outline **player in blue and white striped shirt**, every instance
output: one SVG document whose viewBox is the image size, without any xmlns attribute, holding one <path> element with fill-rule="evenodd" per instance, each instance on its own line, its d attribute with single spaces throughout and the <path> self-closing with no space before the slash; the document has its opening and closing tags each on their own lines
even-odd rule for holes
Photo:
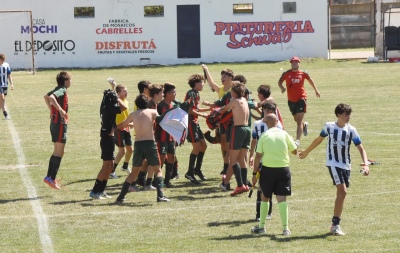
<svg viewBox="0 0 400 253">
<path fill-rule="evenodd" d="M 337 191 L 334 210 L 334 214 L 332 219 L 331 234 L 342 236 L 346 234 L 340 229 L 340 219 L 343 209 L 344 201 L 347 193 L 347 189 L 350 185 L 350 173 L 351 167 L 350 146 L 352 141 L 359 151 L 363 162 L 363 171 L 366 176 L 369 174 L 368 160 L 366 152 L 363 147 L 360 137 L 355 127 L 348 124 L 352 110 L 350 105 L 340 103 L 335 109 L 335 114 L 337 117 L 337 122 L 326 122 L 320 134 L 310 145 L 306 150 L 299 152 L 299 157 L 303 159 L 315 148 L 322 142 L 325 137 L 328 137 L 328 141 L 326 149 L 326 166 L 327 166 L 334 185 L 336 185 Z"/>
<path fill-rule="evenodd" d="M 7 112 L 5 108 L 5 96 L 7 95 L 8 87 L 8 81 L 11 85 L 11 88 L 13 91 L 14 87 L 13 82 L 11 76 L 11 69 L 8 63 L 4 61 L 7 59 L 6 58 L 5 54 L 1 53 L 0 54 L 0 107 L 3 112 L 5 119 L 10 119 Z"/>
</svg>

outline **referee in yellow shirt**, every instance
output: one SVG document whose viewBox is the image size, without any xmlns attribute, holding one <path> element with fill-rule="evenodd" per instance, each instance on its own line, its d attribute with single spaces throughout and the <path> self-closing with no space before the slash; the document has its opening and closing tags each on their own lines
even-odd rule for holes
<svg viewBox="0 0 400 253">
<path fill-rule="evenodd" d="M 272 194 L 275 194 L 278 202 L 278 206 L 283 228 L 283 235 L 287 236 L 291 234 L 288 225 L 288 206 L 286 200 L 286 196 L 291 196 L 291 173 L 289 167 L 290 158 L 289 157 L 289 152 L 296 155 L 297 153 L 297 147 L 293 139 L 288 133 L 281 129 L 277 128 L 278 120 L 277 116 L 271 113 L 266 116 L 266 122 L 268 129 L 260 138 L 257 145 L 252 182 L 255 186 L 257 182 L 256 174 L 262 158 L 262 166 L 260 174 L 260 186 L 262 193 L 261 199 L 260 216 L 259 224 L 251 229 L 252 233 L 260 234 L 266 232 L 265 226 L 265 222 L 269 207 L 269 202 L 272 197 Z"/>
</svg>

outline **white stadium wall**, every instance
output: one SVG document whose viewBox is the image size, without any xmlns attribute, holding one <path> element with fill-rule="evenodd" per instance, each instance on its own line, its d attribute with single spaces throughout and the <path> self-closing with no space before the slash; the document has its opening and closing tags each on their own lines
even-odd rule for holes
<svg viewBox="0 0 400 253">
<path fill-rule="evenodd" d="M 151 64 L 177 64 L 211 62 L 278 61 L 288 59 L 294 55 L 302 57 L 328 57 L 328 10 L 327 1 L 319 0 L 289 0 L 296 3 L 296 13 L 284 13 L 283 6 L 288 1 L 278 0 L 230 1 L 214 0 L 176 0 L 172 1 L 148 0 L 17 0 L 2 2 L 2 10 L 31 10 L 34 20 L 35 60 L 37 68 L 81 67 L 88 68 L 140 65 L 140 58 L 150 58 Z M 0 51 L 7 54 L 7 62 L 18 62 L 18 58 L 27 57 L 31 52 L 28 36 L 20 37 L 29 33 L 27 18 L 16 18 L 9 27 L 2 26 L 2 34 L 8 34 L 7 39 L 1 39 Z M 199 8 L 198 26 L 199 45 L 196 52 L 190 50 L 197 41 L 178 41 L 178 15 L 185 14 L 185 8 L 178 14 L 179 7 Z M 95 7 L 95 14 L 94 18 L 74 18 L 74 7 Z M 144 16 L 144 6 L 155 6 L 164 5 L 164 16 Z M 233 4 L 253 3 L 253 13 L 233 13 Z M 180 22 L 182 38 L 193 38 L 191 28 L 185 27 L 187 22 Z M 192 18 L 190 13 L 185 18 Z"/>
</svg>

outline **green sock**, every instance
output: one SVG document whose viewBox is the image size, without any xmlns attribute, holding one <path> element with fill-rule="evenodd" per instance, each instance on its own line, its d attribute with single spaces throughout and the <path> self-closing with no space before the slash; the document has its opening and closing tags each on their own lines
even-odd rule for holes
<svg viewBox="0 0 400 253">
<path fill-rule="evenodd" d="M 288 205 L 286 201 L 278 203 L 278 205 L 279 211 L 282 224 L 284 230 L 287 229 L 288 229 Z"/>
<path fill-rule="evenodd" d="M 269 201 L 261 201 L 260 210 L 260 215 L 259 228 L 261 228 L 265 227 L 265 223 L 267 215 L 269 208 Z"/>
</svg>

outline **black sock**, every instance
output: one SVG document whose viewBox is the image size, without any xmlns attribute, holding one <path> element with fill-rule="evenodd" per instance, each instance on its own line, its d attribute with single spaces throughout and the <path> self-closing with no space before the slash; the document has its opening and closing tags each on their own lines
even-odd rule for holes
<svg viewBox="0 0 400 253">
<path fill-rule="evenodd" d="M 260 218 L 260 214 L 261 198 L 261 190 L 257 190 L 257 194 L 256 207 L 256 217 L 259 218 Z"/>
<path fill-rule="evenodd" d="M 94 186 L 92 190 L 93 193 L 99 193 L 101 188 L 100 188 L 102 183 L 103 182 L 97 179 L 96 180 Z"/>
<path fill-rule="evenodd" d="M 241 175 L 241 169 L 238 163 L 232 166 L 235 177 L 237 182 L 237 186 L 240 187 L 244 186 L 243 185 L 243 183 Z"/>
<path fill-rule="evenodd" d="M 107 180 L 103 180 L 101 183 L 100 191 L 98 192 L 104 192 L 105 189 L 107 185 Z"/>
<path fill-rule="evenodd" d="M 5 117 L 9 116 L 7 115 L 9 114 L 5 111 L 3 111 L 4 118 Z"/>
<path fill-rule="evenodd" d="M 333 226 L 339 225 L 340 223 L 341 218 L 336 216 L 333 216 L 332 221 Z"/>
<path fill-rule="evenodd" d="M 225 175 L 227 174 L 227 172 L 229 165 L 228 163 L 224 163 L 223 168 L 222 174 Z"/>
<path fill-rule="evenodd" d="M 199 152 L 197 156 L 196 166 L 195 167 L 195 171 L 200 171 L 202 166 L 202 162 L 203 160 L 204 154 L 203 152 Z"/>
<path fill-rule="evenodd" d="M 52 155 L 49 160 L 49 164 L 48 168 L 47 177 L 51 177 L 52 173 L 53 175 L 53 170 L 55 162 L 55 156 Z"/>
<path fill-rule="evenodd" d="M 156 177 L 154 181 L 155 181 L 155 183 L 157 190 L 157 197 L 163 197 L 162 187 L 163 185 L 163 177 Z"/>
<path fill-rule="evenodd" d="M 137 185 L 137 181 L 133 181 L 130 185 L 131 186 L 136 186 Z"/>
<path fill-rule="evenodd" d="M 173 175 L 177 175 L 178 169 L 178 161 L 176 160 L 173 164 L 173 173 L 172 171 Z"/>
<path fill-rule="evenodd" d="M 112 173 L 114 173 L 118 165 L 117 163 L 114 163 L 114 167 L 113 168 Z"/>
<path fill-rule="evenodd" d="M 170 181 L 171 176 L 173 169 L 173 164 L 169 163 L 166 163 L 166 169 L 164 181 L 165 183 L 169 183 Z"/>
<path fill-rule="evenodd" d="M 241 168 L 241 176 L 243 184 L 247 185 L 247 170 L 248 172 L 247 168 Z"/>
<path fill-rule="evenodd" d="M 53 161 L 53 168 L 51 173 L 51 177 L 54 181 L 55 180 L 59 169 L 62 157 L 58 157 L 54 156 Z"/>
<path fill-rule="evenodd" d="M 142 182 L 145 180 L 146 172 L 140 171 L 137 178 L 137 181 Z"/>
<path fill-rule="evenodd" d="M 271 215 L 272 211 L 272 197 L 269 202 L 270 206 L 269 204 L 269 208 L 268 215 Z"/>
<path fill-rule="evenodd" d="M 128 162 L 124 162 L 122 168 L 126 170 L 127 169 L 128 169 L 129 162 L 128 164 Z"/>
<path fill-rule="evenodd" d="M 121 200 L 124 199 L 129 190 L 129 188 L 131 184 L 125 181 L 122 188 L 120 193 L 118 197 L 117 196 L 117 200 Z"/>
<path fill-rule="evenodd" d="M 194 171 L 193 173 L 195 165 L 195 164 L 197 157 L 198 156 L 194 154 L 190 154 L 189 163 L 188 171 L 187 174 L 192 175 L 194 175 Z"/>
<path fill-rule="evenodd" d="M 151 177 L 146 179 L 146 184 L 144 185 L 149 186 L 151 185 L 153 180 L 152 179 Z"/>
</svg>

